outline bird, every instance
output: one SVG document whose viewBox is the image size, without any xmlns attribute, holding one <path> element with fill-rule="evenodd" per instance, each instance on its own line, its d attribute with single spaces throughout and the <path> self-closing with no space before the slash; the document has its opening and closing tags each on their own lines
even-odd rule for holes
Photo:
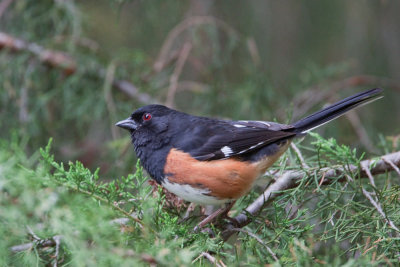
<svg viewBox="0 0 400 267">
<path fill-rule="evenodd" d="M 273 165 L 288 148 L 290 144 L 295 138 L 304 136 L 310 131 L 335 119 L 353 109 L 381 98 L 383 90 L 379 88 L 373 88 L 346 98 L 310 115 L 290 124 L 281 124 L 276 122 L 247 120 L 229 120 L 196 116 L 175 110 L 162 105 L 154 104 L 141 107 L 134 111 L 127 119 L 118 121 L 115 125 L 129 131 L 134 149 L 142 165 L 152 179 L 174 194 L 187 201 L 202 205 L 227 206 L 218 210 L 200 223 L 201 227 L 210 222 L 218 215 L 230 209 L 235 201 L 249 192 L 257 178 L 263 175 L 269 167 Z"/>
</svg>

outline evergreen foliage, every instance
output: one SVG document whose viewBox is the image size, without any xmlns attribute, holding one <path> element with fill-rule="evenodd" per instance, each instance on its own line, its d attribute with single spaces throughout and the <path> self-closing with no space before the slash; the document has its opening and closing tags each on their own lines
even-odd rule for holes
<svg viewBox="0 0 400 267">
<path fill-rule="evenodd" d="M 224 243 L 220 236 L 222 229 L 214 228 L 217 237 L 211 238 L 205 233 L 194 233 L 193 228 L 198 221 L 196 213 L 188 220 L 183 221 L 185 209 L 180 210 L 167 204 L 162 190 L 154 190 L 145 182 L 147 178 L 138 164 L 135 174 L 108 182 L 100 181 L 98 171 L 92 172 L 78 162 L 65 165 L 55 162 L 50 150 L 50 141 L 47 147 L 27 158 L 22 149 L 23 141 L 15 139 L 11 144 L 2 140 L 1 145 L 1 224 L 0 231 L 4 239 L 0 241 L 3 265 L 29 266 L 39 264 L 39 266 L 54 263 L 56 245 L 43 247 L 39 243 L 61 236 L 57 261 L 59 265 L 85 266 L 89 265 L 108 266 L 122 266 L 154 264 L 177 266 L 188 265 L 193 262 L 197 265 L 210 265 L 204 258 L 196 258 L 203 252 L 207 252 L 228 265 L 258 265 L 274 262 L 274 258 L 265 247 L 271 248 L 282 265 L 293 264 L 308 266 L 329 263 L 333 266 L 393 264 L 397 263 L 400 246 L 398 233 L 392 229 L 363 195 L 362 188 L 374 192 L 387 215 L 396 225 L 400 225 L 399 202 L 400 187 L 396 184 L 397 176 L 386 174 L 377 176 L 375 188 L 367 180 L 354 178 L 354 183 L 344 183 L 339 176 L 326 185 L 321 185 L 321 177 L 312 176 L 304 177 L 296 188 L 285 191 L 247 226 Z M 360 158 L 355 151 L 314 134 L 312 146 L 301 148 L 313 151 L 315 155 L 306 158 L 307 164 L 316 169 L 326 166 L 345 166 L 360 163 Z M 271 171 L 281 171 L 299 168 L 295 154 L 290 150 Z M 256 188 L 254 192 L 240 200 L 235 207 L 232 216 L 239 212 L 255 199 L 262 188 Z M 32 242 L 32 249 L 12 253 L 10 249 L 17 245 Z M 41 239 L 35 241 L 32 233 Z"/>
<path fill-rule="evenodd" d="M 395 81 L 381 77 L 391 72 L 397 75 L 397 58 L 384 37 L 383 44 L 370 43 L 357 50 L 359 61 L 337 58 L 338 49 L 332 39 L 347 36 L 349 48 L 359 41 L 360 35 L 348 36 L 355 30 L 352 25 L 354 2 L 342 1 L 299 5 L 294 1 L 288 7 L 289 14 L 306 13 L 307 17 L 298 28 L 282 38 L 283 26 L 290 26 L 297 18 L 291 17 L 284 24 L 275 23 L 274 18 L 288 16 L 278 2 L 271 1 L 267 8 L 262 2 L 216 1 L 211 6 L 220 13 L 213 18 L 206 9 L 196 10 L 195 1 L 181 1 L 81 0 L 1 0 L 0 5 L 0 237 L 0 266 L 209 266 L 265 266 L 319 266 L 365 266 L 396 265 L 400 258 L 400 234 L 389 222 L 400 227 L 400 186 L 396 172 L 374 175 L 372 180 L 350 171 L 349 166 L 358 166 L 362 160 L 400 150 L 399 136 L 387 136 L 399 130 L 396 120 L 398 105 L 393 88 L 400 88 Z M 296 187 L 286 190 L 267 203 L 261 213 L 250 217 L 252 221 L 225 241 L 222 236 L 228 221 L 222 221 L 212 226 L 213 235 L 192 232 L 203 211 L 199 206 L 186 218 L 187 203 L 178 201 L 159 187 L 148 183 L 148 178 L 135 157 L 127 134 L 114 127 L 115 122 L 126 117 L 136 108 L 148 102 L 166 103 L 170 95 L 175 108 L 194 114 L 224 118 L 288 121 L 340 96 L 349 96 L 350 92 L 377 86 L 388 87 L 384 101 L 357 113 L 367 136 L 354 132 L 354 123 L 340 118 L 335 126 L 323 128 L 323 136 L 335 136 L 327 140 L 316 134 L 296 143 L 304 158 L 291 148 L 258 182 L 254 190 L 237 202 L 229 215 L 236 216 L 256 199 L 272 181 L 289 170 L 307 172 Z M 334 178 L 325 178 L 317 172 L 324 168 L 341 168 L 345 171 Z M 369 37 L 388 29 L 388 19 L 364 31 Z M 177 66 L 186 43 L 190 53 L 179 74 Z M 394 10 L 397 4 L 382 2 L 378 7 Z M 270 7 L 275 10 L 267 16 L 257 13 Z M 170 33 L 183 28 L 182 32 L 169 41 Z M 375 4 L 368 4 L 364 8 L 375 12 Z M 382 59 L 382 51 L 387 51 L 392 57 Z M 268 34 L 259 30 L 264 24 Z M 160 52 L 169 44 L 166 54 Z M 366 76 L 360 72 L 382 76 Z M 377 201 L 375 206 L 367 196 Z M 158 69 L 157 62 L 165 63 Z"/>
</svg>

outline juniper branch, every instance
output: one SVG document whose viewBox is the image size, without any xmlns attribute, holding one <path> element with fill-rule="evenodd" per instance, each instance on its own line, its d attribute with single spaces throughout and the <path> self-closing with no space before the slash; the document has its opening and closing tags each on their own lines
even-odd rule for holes
<svg viewBox="0 0 400 267">
<path fill-rule="evenodd" d="M 243 227 L 252 222 L 252 217 L 260 213 L 266 204 L 270 202 L 280 195 L 282 191 L 288 189 L 296 187 L 298 182 L 308 175 L 317 172 L 318 177 L 324 175 L 324 184 L 329 184 L 330 179 L 339 177 L 346 174 L 351 174 L 353 177 L 358 175 L 359 178 L 369 177 L 365 169 L 368 169 L 372 175 L 379 174 L 394 170 L 394 168 L 386 162 L 389 161 L 394 165 L 398 167 L 400 166 L 400 151 L 393 153 L 389 154 L 372 159 L 368 159 L 361 162 L 359 166 L 353 165 L 348 165 L 345 170 L 342 166 L 324 168 L 320 169 L 312 168 L 302 170 L 290 171 L 285 172 L 273 183 L 252 203 L 241 213 L 235 217 L 236 224 L 234 225 L 230 222 L 224 226 L 223 237 L 226 241 L 235 231 L 232 229 L 239 227 Z M 339 181 L 346 181 L 346 178 Z M 360 166 L 366 166 L 362 169 Z"/>
</svg>

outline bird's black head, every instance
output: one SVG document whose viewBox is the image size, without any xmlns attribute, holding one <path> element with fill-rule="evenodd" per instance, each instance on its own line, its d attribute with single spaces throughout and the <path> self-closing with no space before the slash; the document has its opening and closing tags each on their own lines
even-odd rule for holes
<svg viewBox="0 0 400 267">
<path fill-rule="evenodd" d="M 161 105 L 148 105 L 138 109 L 132 113 L 130 117 L 117 123 L 116 122 L 116 126 L 123 128 L 127 130 L 131 133 L 133 144 L 136 146 L 144 145 L 145 143 L 152 142 L 156 145 L 157 143 L 157 136 L 168 129 L 168 122 L 172 114 L 177 112 L 173 110 Z"/>
<path fill-rule="evenodd" d="M 170 123 L 177 117 L 180 117 L 182 113 L 168 108 L 161 105 L 149 105 L 140 108 L 133 112 L 130 117 L 117 123 L 116 126 L 126 129 L 131 133 L 132 142 L 134 146 L 137 155 L 140 159 L 143 166 L 156 181 L 160 183 L 163 176 L 163 168 L 166 157 L 171 147 L 170 139 L 173 134 L 169 130 Z"/>
</svg>

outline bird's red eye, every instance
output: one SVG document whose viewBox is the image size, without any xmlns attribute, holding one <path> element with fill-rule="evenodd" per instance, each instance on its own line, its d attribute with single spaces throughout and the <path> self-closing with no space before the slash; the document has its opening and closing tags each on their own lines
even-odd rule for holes
<svg viewBox="0 0 400 267">
<path fill-rule="evenodd" d="M 143 119 L 144 121 L 148 121 L 151 120 L 152 116 L 150 113 L 147 113 L 143 114 Z"/>
</svg>

